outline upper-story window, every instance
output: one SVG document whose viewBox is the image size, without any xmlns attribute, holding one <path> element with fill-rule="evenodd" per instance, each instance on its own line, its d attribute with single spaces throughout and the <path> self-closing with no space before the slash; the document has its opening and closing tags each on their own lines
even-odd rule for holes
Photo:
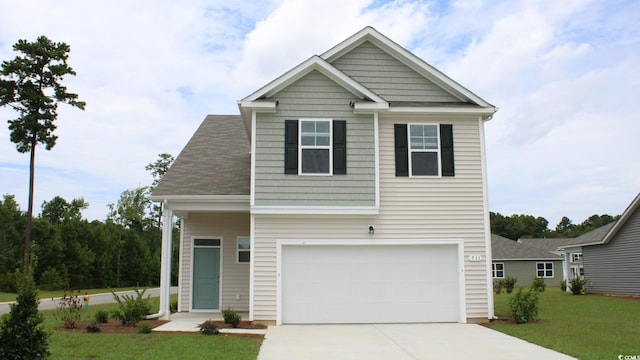
<svg viewBox="0 0 640 360">
<path fill-rule="evenodd" d="M 409 166 L 411 176 L 440 176 L 439 155 L 439 147 L 438 125 L 434 124 L 409 124 L 409 141 L 410 159 Z"/>
<path fill-rule="evenodd" d="M 582 259 L 582 253 L 571 253 L 571 262 L 576 263 L 576 262 L 580 262 Z"/>
<path fill-rule="evenodd" d="M 300 145 L 299 166 L 301 174 L 331 174 L 332 171 L 331 120 L 300 120 Z"/>
<path fill-rule="evenodd" d="M 451 124 L 415 124 L 394 124 L 394 131 L 396 176 L 427 177 L 455 176 L 454 163 L 453 128 Z"/>
<path fill-rule="evenodd" d="M 285 120 L 284 167 L 284 174 L 311 175 L 341 175 L 347 173 L 347 149 L 346 120 L 316 119 L 301 119 L 299 120 Z"/>
</svg>

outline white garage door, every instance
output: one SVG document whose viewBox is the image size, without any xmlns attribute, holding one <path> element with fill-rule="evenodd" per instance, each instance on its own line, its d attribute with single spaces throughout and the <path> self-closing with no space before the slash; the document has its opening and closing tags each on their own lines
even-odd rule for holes
<svg viewBox="0 0 640 360">
<path fill-rule="evenodd" d="M 281 266 L 282 323 L 395 323 L 418 322 L 459 322 L 459 281 L 457 245 L 381 245 L 377 246 L 361 245 L 345 246 L 283 245 Z"/>
</svg>

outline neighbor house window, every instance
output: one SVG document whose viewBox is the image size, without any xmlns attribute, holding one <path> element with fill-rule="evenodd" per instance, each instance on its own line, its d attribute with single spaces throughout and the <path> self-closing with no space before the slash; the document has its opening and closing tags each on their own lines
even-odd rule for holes
<svg viewBox="0 0 640 360">
<path fill-rule="evenodd" d="M 582 260 L 582 253 L 571 253 L 571 262 L 574 262 L 572 263 L 578 262 Z"/>
<path fill-rule="evenodd" d="M 540 263 L 536 263 L 537 277 L 542 278 L 553 278 L 554 276 L 553 267 L 553 263 L 549 262 L 538 262 Z"/>
<path fill-rule="evenodd" d="M 240 263 L 249 263 L 250 261 L 250 250 L 251 252 L 250 238 L 248 237 L 238 237 L 237 240 L 237 262 Z"/>
<path fill-rule="evenodd" d="M 492 263 L 492 274 L 493 278 L 504 278 L 504 263 Z"/>
</svg>

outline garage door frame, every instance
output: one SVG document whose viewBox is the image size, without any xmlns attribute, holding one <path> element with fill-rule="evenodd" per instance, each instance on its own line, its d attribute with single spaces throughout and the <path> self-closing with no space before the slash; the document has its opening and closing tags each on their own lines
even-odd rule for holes
<svg viewBox="0 0 640 360">
<path fill-rule="evenodd" d="M 432 240 L 387 240 L 367 239 L 333 240 L 288 240 L 276 240 L 276 324 L 282 325 L 283 309 L 282 263 L 283 246 L 391 246 L 414 245 L 443 245 L 456 246 L 457 251 L 458 291 L 458 323 L 466 323 L 466 296 L 465 285 L 464 262 L 464 241 L 460 239 Z"/>
</svg>

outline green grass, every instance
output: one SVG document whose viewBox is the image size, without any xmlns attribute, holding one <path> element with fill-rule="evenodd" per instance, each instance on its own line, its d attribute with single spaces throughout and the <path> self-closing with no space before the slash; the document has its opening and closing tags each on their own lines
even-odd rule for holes
<svg viewBox="0 0 640 360">
<path fill-rule="evenodd" d="M 619 355 L 640 355 L 640 299 L 632 299 L 595 295 L 573 295 L 563 292 L 557 287 L 547 287 L 546 291 L 540 294 L 540 306 L 539 321 L 530 324 L 516 325 L 499 324 L 492 327 L 496 330 L 557 351 L 582 359 L 617 359 Z M 508 316 L 508 302 L 512 294 L 494 295 L 495 312 L 500 318 Z"/>
<path fill-rule="evenodd" d="M 92 289 L 82 290 L 83 289 L 78 290 L 74 289 L 74 294 L 83 295 L 85 294 L 85 291 L 88 295 L 106 293 L 110 293 L 112 290 L 117 292 L 130 290 L 137 289 L 134 287 L 127 287 L 125 288 Z M 38 295 L 40 299 L 55 298 L 62 297 L 63 293 L 63 290 L 55 291 L 45 291 L 39 290 Z M 15 301 L 17 294 L 15 293 L 10 293 L 0 292 L 0 302 L 11 302 Z"/>
<path fill-rule="evenodd" d="M 50 345 L 51 359 L 152 359 L 156 360 L 167 359 L 256 359 L 262 342 L 261 339 L 226 336 L 205 336 L 198 333 L 182 334 L 161 333 L 143 334 L 116 334 L 86 333 L 84 329 L 78 328 L 77 333 L 55 331 L 54 328 L 61 326 L 62 322 L 55 317 L 55 311 L 43 311 L 45 327 L 51 330 Z M 116 304 L 90 306 L 83 314 L 82 322 L 93 320 L 94 314 L 99 310 L 109 311 L 117 308 Z M 158 309 L 158 298 L 151 298 L 153 311 Z M 175 294 L 172 299 L 177 298 Z"/>
</svg>

